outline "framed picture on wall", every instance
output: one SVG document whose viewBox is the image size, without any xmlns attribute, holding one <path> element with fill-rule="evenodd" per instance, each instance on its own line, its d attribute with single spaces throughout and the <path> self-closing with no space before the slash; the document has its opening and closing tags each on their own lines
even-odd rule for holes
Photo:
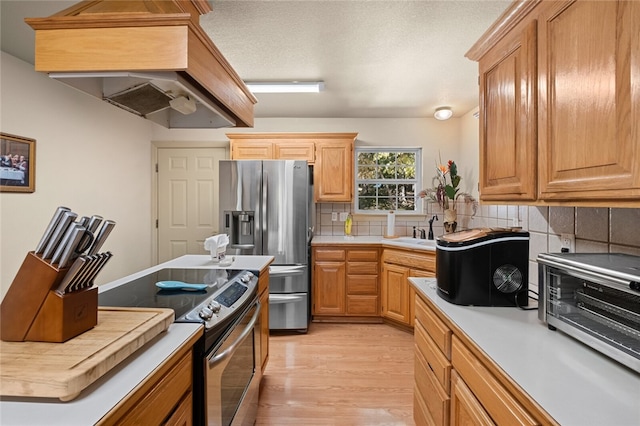
<svg viewBox="0 0 640 426">
<path fill-rule="evenodd" d="M 35 190 L 35 147 L 36 141 L 33 139 L 8 134 L 0 132 L 0 192 L 18 192 L 33 193 Z"/>
</svg>

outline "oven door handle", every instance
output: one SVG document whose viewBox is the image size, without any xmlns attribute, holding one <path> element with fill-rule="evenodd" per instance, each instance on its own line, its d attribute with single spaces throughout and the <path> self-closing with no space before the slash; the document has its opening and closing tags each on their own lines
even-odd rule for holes
<svg viewBox="0 0 640 426">
<path fill-rule="evenodd" d="M 269 297 L 269 303 L 272 304 L 286 303 L 297 302 L 304 300 L 303 296 L 294 294 L 295 295 L 286 295 L 274 294 L 270 294 Z"/>
<path fill-rule="evenodd" d="M 210 368 L 214 366 L 228 357 L 234 352 L 238 345 L 240 345 L 247 336 L 254 328 L 255 324 L 259 317 L 261 309 L 261 304 L 258 302 L 256 302 L 256 310 L 246 327 L 238 338 L 226 349 L 222 352 L 209 359 L 208 363 Z"/>
</svg>

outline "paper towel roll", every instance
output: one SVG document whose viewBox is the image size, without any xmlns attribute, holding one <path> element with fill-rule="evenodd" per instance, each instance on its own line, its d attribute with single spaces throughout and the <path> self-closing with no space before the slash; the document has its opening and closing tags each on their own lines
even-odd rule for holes
<svg viewBox="0 0 640 426">
<path fill-rule="evenodd" d="M 386 235 L 389 236 L 394 236 L 395 234 L 395 215 L 394 211 L 389 211 L 388 215 L 387 216 L 387 231 Z"/>
</svg>

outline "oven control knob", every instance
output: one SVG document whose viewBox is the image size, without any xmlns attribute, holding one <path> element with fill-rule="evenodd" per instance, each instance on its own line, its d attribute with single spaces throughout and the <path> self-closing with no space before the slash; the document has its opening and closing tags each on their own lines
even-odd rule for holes
<svg viewBox="0 0 640 426">
<path fill-rule="evenodd" d="M 221 308 L 221 304 L 218 302 L 214 300 L 209 303 L 208 308 L 209 309 L 213 312 L 211 313 L 217 313 L 219 312 Z"/>
<path fill-rule="evenodd" d="M 253 274 L 249 272 L 241 277 L 240 279 L 244 284 L 249 283 L 251 279 L 253 276 Z"/>
<path fill-rule="evenodd" d="M 631 290 L 640 291 L 640 282 L 636 281 L 631 281 L 633 282 L 630 282 L 629 286 Z"/>
<path fill-rule="evenodd" d="M 205 320 L 209 320 L 213 315 L 213 311 L 210 309 L 206 307 L 203 307 L 199 313 L 199 315 L 200 317 Z"/>
</svg>

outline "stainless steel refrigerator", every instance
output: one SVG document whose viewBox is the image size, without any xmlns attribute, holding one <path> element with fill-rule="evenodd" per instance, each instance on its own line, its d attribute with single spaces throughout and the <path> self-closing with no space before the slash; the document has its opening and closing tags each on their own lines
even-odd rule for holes
<svg viewBox="0 0 640 426">
<path fill-rule="evenodd" d="M 314 211 L 312 174 L 306 161 L 288 160 L 222 160 L 220 164 L 219 186 L 220 190 L 220 230 L 230 236 L 226 255 L 270 255 L 275 258 L 270 268 L 269 321 L 271 330 L 293 330 L 306 331 L 309 325 L 311 296 L 310 242 L 313 235 Z"/>
</svg>

